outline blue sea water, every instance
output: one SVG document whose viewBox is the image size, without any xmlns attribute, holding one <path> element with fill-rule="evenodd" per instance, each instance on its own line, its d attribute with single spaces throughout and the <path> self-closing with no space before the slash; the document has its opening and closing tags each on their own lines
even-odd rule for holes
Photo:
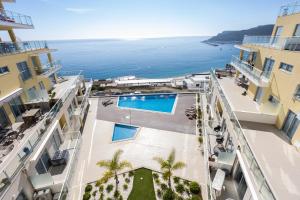
<svg viewBox="0 0 300 200">
<path fill-rule="evenodd" d="M 137 127 L 131 126 L 120 124 L 115 124 L 113 134 L 112 141 L 116 141 L 120 140 L 129 139 L 134 137 L 137 131 Z"/>
<path fill-rule="evenodd" d="M 157 94 L 153 95 L 139 95 L 121 96 L 119 97 L 118 106 L 121 107 L 139 109 L 151 111 L 155 111 L 159 112 L 170 113 L 172 112 L 176 97 L 176 94 Z"/>
<path fill-rule="evenodd" d="M 59 50 L 54 53 L 55 59 L 61 59 L 63 66 L 63 71 L 83 70 L 86 77 L 97 79 L 110 78 L 129 75 L 134 75 L 138 77 L 153 78 L 171 77 L 193 73 L 202 72 L 206 72 L 213 67 L 222 67 L 230 61 L 232 55 L 238 53 L 238 50 L 234 48 L 231 44 L 217 46 L 213 46 L 200 42 L 208 37 L 180 37 L 176 38 L 143 39 L 139 40 L 119 40 L 115 39 L 107 40 L 77 40 L 55 41 L 49 41 L 49 47 Z"/>
</svg>

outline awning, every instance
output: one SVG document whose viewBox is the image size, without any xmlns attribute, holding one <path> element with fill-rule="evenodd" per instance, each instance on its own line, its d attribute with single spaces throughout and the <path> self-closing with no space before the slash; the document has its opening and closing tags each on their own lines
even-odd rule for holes
<svg viewBox="0 0 300 200">
<path fill-rule="evenodd" d="M 242 46 L 243 45 L 234 45 L 235 48 L 249 52 L 256 52 L 259 50 L 251 48 Z"/>
<path fill-rule="evenodd" d="M 17 89 L 12 92 L 1 98 L 0 99 L 0 106 L 1 106 L 5 103 L 9 102 L 10 101 L 14 98 L 18 96 L 20 96 L 23 91 L 23 89 L 21 88 L 19 88 Z"/>
</svg>

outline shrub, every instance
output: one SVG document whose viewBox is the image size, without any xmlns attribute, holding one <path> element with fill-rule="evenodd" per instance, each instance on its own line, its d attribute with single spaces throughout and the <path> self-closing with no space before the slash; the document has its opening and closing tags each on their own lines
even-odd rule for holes
<svg viewBox="0 0 300 200">
<path fill-rule="evenodd" d="M 175 186 L 176 192 L 179 192 L 177 193 L 182 194 L 185 190 L 184 185 L 183 184 L 179 184 Z"/>
<path fill-rule="evenodd" d="M 155 183 L 158 184 L 160 184 L 160 180 L 159 179 L 155 179 Z"/>
<path fill-rule="evenodd" d="M 123 196 L 121 194 L 118 198 L 118 200 L 123 200 Z"/>
<path fill-rule="evenodd" d="M 156 173 L 153 173 L 153 177 L 154 179 L 158 179 L 159 177 L 160 176 Z"/>
<path fill-rule="evenodd" d="M 93 187 L 92 185 L 88 184 L 85 188 L 85 192 L 88 193 L 92 191 Z"/>
<path fill-rule="evenodd" d="M 127 175 L 124 173 L 121 175 L 124 177 Z"/>
<path fill-rule="evenodd" d="M 165 184 L 163 183 L 159 186 L 161 186 L 161 190 L 164 191 L 169 187 Z"/>
<path fill-rule="evenodd" d="M 174 177 L 173 179 L 174 183 L 179 183 L 180 182 L 180 178 L 178 177 Z"/>
<path fill-rule="evenodd" d="M 83 200 L 89 200 L 91 196 L 89 192 L 86 192 L 83 196 Z"/>
<path fill-rule="evenodd" d="M 101 181 L 97 181 L 95 185 L 97 187 L 99 187 L 101 185 Z"/>
<path fill-rule="evenodd" d="M 103 191 L 101 194 L 100 192 L 100 196 L 99 200 L 104 200 L 104 196 Z"/>
<path fill-rule="evenodd" d="M 130 171 L 129 173 L 129 177 L 132 177 L 134 175 L 134 171 Z"/>
<path fill-rule="evenodd" d="M 183 200 L 185 199 L 181 196 L 178 196 L 177 195 L 176 200 Z"/>
<path fill-rule="evenodd" d="M 107 193 L 110 193 L 113 189 L 114 186 L 111 184 L 109 184 L 106 188 Z"/>
<path fill-rule="evenodd" d="M 125 182 L 128 183 L 130 183 L 130 179 L 129 178 L 125 178 Z"/>
<path fill-rule="evenodd" d="M 199 136 L 198 138 L 198 142 L 201 144 L 203 144 L 203 136 Z M 202 130 L 201 129 L 201 131 L 202 131 Z"/>
<path fill-rule="evenodd" d="M 124 184 L 123 187 L 124 190 L 127 190 L 128 189 L 128 185 L 126 184 Z"/>
<path fill-rule="evenodd" d="M 199 196 L 195 195 L 192 196 L 192 197 L 187 200 L 201 200 L 201 198 Z"/>
<path fill-rule="evenodd" d="M 184 185 L 189 185 L 189 181 L 187 180 L 185 180 L 183 181 Z"/>
<path fill-rule="evenodd" d="M 103 192 L 104 188 L 103 184 L 102 186 L 101 184 L 99 187 L 99 192 Z"/>
<path fill-rule="evenodd" d="M 93 191 L 92 195 L 95 199 L 96 193 L 97 195 L 97 190 L 95 190 L 96 191 Z"/>
<path fill-rule="evenodd" d="M 185 191 L 188 196 L 190 196 L 190 192 L 189 188 L 185 188 Z"/>
<path fill-rule="evenodd" d="M 114 197 L 116 198 L 120 196 L 120 194 L 118 190 L 117 189 L 114 193 Z"/>
<path fill-rule="evenodd" d="M 190 192 L 193 194 L 199 194 L 201 190 L 199 184 L 196 182 L 191 182 L 189 186 L 190 188 Z"/>
<path fill-rule="evenodd" d="M 114 200 L 112 198 L 108 197 L 107 200 Z"/>
<path fill-rule="evenodd" d="M 157 189 L 157 195 L 160 199 L 162 195 L 162 193 L 160 189 L 159 189 Z"/>
<path fill-rule="evenodd" d="M 174 200 L 175 199 L 175 195 L 173 191 L 171 189 L 167 189 L 163 195 L 163 200 Z"/>
</svg>

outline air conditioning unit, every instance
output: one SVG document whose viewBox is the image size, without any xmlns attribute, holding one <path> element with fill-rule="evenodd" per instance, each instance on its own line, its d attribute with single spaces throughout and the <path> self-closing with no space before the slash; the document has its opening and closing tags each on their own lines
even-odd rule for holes
<svg viewBox="0 0 300 200">
<path fill-rule="evenodd" d="M 34 193 L 33 198 L 33 200 L 52 200 L 53 198 L 53 197 L 52 193 L 50 189 L 44 189 L 46 190 L 41 190 Z"/>
</svg>

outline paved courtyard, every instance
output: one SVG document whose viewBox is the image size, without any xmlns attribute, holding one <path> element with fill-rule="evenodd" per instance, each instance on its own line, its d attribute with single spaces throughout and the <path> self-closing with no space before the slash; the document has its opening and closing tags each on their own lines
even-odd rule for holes
<svg viewBox="0 0 300 200">
<path fill-rule="evenodd" d="M 195 94 L 178 94 L 176 107 L 174 114 L 170 114 L 138 110 L 120 109 L 117 105 L 118 98 L 116 97 L 112 99 L 114 103 L 106 107 L 102 106 L 102 101 L 104 101 L 108 98 L 99 98 L 98 107 L 97 119 L 102 120 L 123 123 L 152 128 L 190 134 L 195 134 L 196 120 L 189 120 L 185 115 L 185 110 L 196 104 Z"/>
<path fill-rule="evenodd" d="M 78 157 L 78 161 L 73 172 L 73 174 L 71 182 L 70 199 L 81 199 L 83 190 L 86 183 L 98 180 L 101 176 L 104 170 L 95 165 L 100 160 L 110 159 L 116 150 L 121 149 L 124 151 L 121 159 L 125 159 L 131 162 L 134 168 L 145 167 L 160 171 L 159 164 L 154 161 L 152 157 L 156 156 L 167 157 L 173 147 L 176 151 L 176 159 L 184 162 L 188 165 L 184 169 L 176 171 L 175 175 L 191 180 L 195 180 L 201 184 L 204 192 L 206 188 L 204 169 L 205 169 L 203 157 L 200 150 L 196 135 L 192 134 L 192 131 L 186 132 L 191 134 L 181 134 L 185 132 L 177 132 L 169 130 L 161 130 L 156 128 L 148 127 L 146 122 L 141 127 L 135 139 L 121 142 L 111 142 L 114 125 L 113 119 L 104 121 L 99 112 L 103 111 L 102 105 L 99 99 L 90 99 L 91 104 L 84 129 L 82 139 L 81 148 Z M 188 99 L 193 99 L 193 97 L 187 95 Z M 146 114 L 159 114 L 157 113 L 150 113 L 146 112 Z M 165 126 L 164 129 L 168 129 L 169 126 Z M 142 121 L 137 122 L 142 123 Z"/>
</svg>

